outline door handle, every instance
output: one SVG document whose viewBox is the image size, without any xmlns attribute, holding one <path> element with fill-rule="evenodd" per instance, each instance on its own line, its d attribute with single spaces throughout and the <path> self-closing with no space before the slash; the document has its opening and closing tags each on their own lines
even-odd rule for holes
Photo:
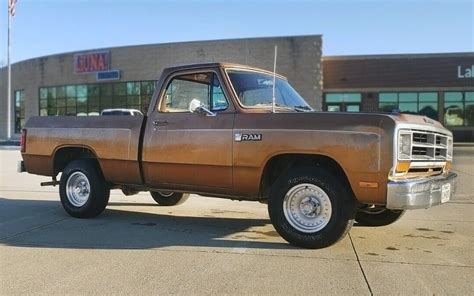
<svg viewBox="0 0 474 296">
<path fill-rule="evenodd" d="M 151 123 L 153 123 L 153 126 L 164 126 L 168 124 L 168 121 L 164 120 L 155 120 Z"/>
</svg>

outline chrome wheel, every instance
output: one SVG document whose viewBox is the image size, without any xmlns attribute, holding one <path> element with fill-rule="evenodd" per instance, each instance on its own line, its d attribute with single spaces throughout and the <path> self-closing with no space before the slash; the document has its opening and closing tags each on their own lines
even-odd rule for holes
<svg viewBox="0 0 474 296">
<path fill-rule="evenodd" d="M 283 203 L 283 209 L 285 217 L 289 224 L 299 231 L 306 233 L 312 233 L 317 232 L 324 228 L 329 222 L 332 212 L 332 206 L 328 195 L 319 187 L 310 183 L 302 183 L 291 188 L 285 195 Z"/>
<path fill-rule="evenodd" d="M 88 179 L 84 173 L 80 172 L 73 172 L 69 177 L 66 184 L 66 193 L 68 200 L 72 205 L 76 207 L 80 207 L 84 206 L 87 202 L 90 196 L 90 189 L 91 187 Z"/>
<path fill-rule="evenodd" d="M 162 196 L 165 197 L 171 197 L 174 193 L 175 192 L 162 191 L 157 192 Z"/>
</svg>

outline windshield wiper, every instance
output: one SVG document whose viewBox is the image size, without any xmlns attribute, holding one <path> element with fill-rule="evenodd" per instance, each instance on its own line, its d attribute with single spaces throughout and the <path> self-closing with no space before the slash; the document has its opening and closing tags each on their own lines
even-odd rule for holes
<svg viewBox="0 0 474 296">
<path fill-rule="evenodd" d="M 307 106 L 294 106 L 293 108 L 298 111 L 303 112 L 313 111 L 313 109 L 311 107 Z"/>
<path fill-rule="evenodd" d="M 306 106 L 290 106 L 284 105 L 277 103 L 275 103 L 275 107 L 281 108 L 292 111 L 301 112 L 312 111 L 312 109 Z M 269 103 L 261 103 L 254 105 L 256 106 L 260 106 L 271 107 L 273 103 L 271 102 L 267 102 Z"/>
</svg>

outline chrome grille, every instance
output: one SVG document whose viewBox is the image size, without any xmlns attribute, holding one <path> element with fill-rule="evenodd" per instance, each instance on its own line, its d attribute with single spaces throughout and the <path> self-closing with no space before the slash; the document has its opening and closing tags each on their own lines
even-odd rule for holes
<svg viewBox="0 0 474 296">
<path fill-rule="evenodd" d="M 448 154 L 448 143 L 451 139 L 446 135 L 438 133 L 427 131 L 416 130 L 412 130 L 412 135 L 411 160 L 437 161 L 444 161 L 452 156 Z"/>
</svg>

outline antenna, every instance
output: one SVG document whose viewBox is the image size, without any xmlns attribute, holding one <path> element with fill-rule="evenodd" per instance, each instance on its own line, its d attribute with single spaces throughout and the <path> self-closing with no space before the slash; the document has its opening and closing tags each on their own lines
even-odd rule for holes
<svg viewBox="0 0 474 296">
<path fill-rule="evenodd" d="M 275 113 L 275 90 L 276 76 L 276 72 L 277 54 L 277 45 L 275 45 L 274 57 L 274 61 L 273 78 L 273 88 L 272 105 L 272 113 Z"/>
</svg>

